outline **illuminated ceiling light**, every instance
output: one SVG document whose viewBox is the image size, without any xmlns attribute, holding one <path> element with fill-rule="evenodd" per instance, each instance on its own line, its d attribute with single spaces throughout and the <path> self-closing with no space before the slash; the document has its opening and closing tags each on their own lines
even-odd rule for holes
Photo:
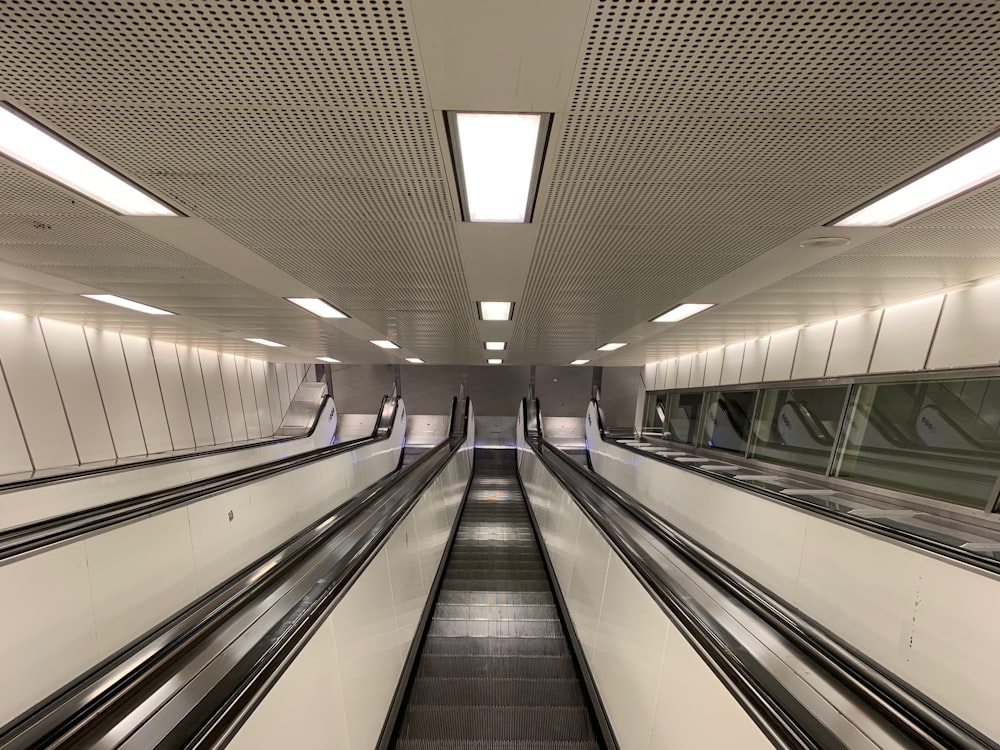
<svg viewBox="0 0 1000 750">
<path fill-rule="evenodd" d="M 495 351 L 501 351 L 505 350 L 506 346 L 506 342 L 500 341 L 489 341 L 485 342 L 484 341 L 486 350 Z"/>
<path fill-rule="evenodd" d="M 147 305 L 131 300 L 108 294 L 87 294 L 82 296 L 94 300 L 140 312 L 151 315 L 164 315 L 166 316 L 175 315 L 175 313 Z"/>
<path fill-rule="evenodd" d="M 347 318 L 349 316 L 330 304 L 321 299 L 313 298 L 284 298 L 288 301 L 296 305 L 321 318 Z"/>
<path fill-rule="evenodd" d="M 601 346 L 597 348 L 597 351 L 614 351 L 627 346 L 627 343 L 613 342 Z"/>
<path fill-rule="evenodd" d="M 23 319 L 26 316 L 10 311 L 0 310 L 0 320 L 10 320 L 10 321 Z"/>
<path fill-rule="evenodd" d="M 507 321 L 512 320 L 513 302 L 495 301 L 481 301 L 477 303 L 480 319 L 484 321 Z"/>
<path fill-rule="evenodd" d="M 423 364 L 424 362 L 422 359 L 414 357 L 407 357 L 406 361 L 413 364 Z"/>
<path fill-rule="evenodd" d="M 316 357 L 317 360 L 328 363 L 340 363 L 340 360 L 329 357 L 323 356 L 319 356 L 321 357 Z"/>
<path fill-rule="evenodd" d="M 491 358 L 487 360 L 488 364 L 493 365 L 497 365 L 502 364 L 503 360 L 498 358 Z"/>
<path fill-rule="evenodd" d="M 79 151 L 6 104 L 0 104 L 0 153 L 26 167 L 121 214 L 139 216 L 177 216 L 177 213 L 116 173 Z"/>
<path fill-rule="evenodd" d="M 544 149 L 551 119 L 551 114 L 487 113 L 448 112 L 447 120 L 464 220 L 474 222 L 530 223 L 539 180 Z"/>
<path fill-rule="evenodd" d="M 569 364 L 574 365 L 583 365 L 589 363 L 590 359 L 576 359 L 578 360 L 574 360 Z"/>
<path fill-rule="evenodd" d="M 276 342 L 261 338 L 246 338 L 245 340 L 250 342 L 269 347 L 281 348 L 285 348 L 286 345 Z"/>
<path fill-rule="evenodd" d="M 889 226 L 994 179 L 1000 176 L 1000 138 L 994 137 L 949 160 L 843 218 L 833 222 L 833 226 L 864 226 L 868 227 Z"/>
<path fill-rule="evenodd" d="M 676 306 L 655 318 L 651 322 L 677 322 L 683 320 L 710 308 L 715 306 L 715 303 L 685 303 Z"/>
<path fill-rule="evenodd" d="M 398 345 L 388 340 L 370 340 L 370 343 L 380 348 L 385 349 L 399 349 Z"/>
</svg>

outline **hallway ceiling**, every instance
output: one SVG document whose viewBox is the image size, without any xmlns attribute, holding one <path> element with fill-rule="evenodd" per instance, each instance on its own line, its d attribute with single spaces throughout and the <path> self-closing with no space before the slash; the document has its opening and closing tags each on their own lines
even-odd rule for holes
<svg viewBox="0 0 1000 750">
<path fill-rule="evenodd" d="M 557 0 L 365 0 L 272 2 L 8 0 L 1 5 L 0 96 L 185 213 L 185 218 L 120 217 L 8 162 L 0 161 L 0 308 L 258 356 L 297 360 L 323 355 L 358 363 L 398 362 L 411 355 L 431 363 L 484 364 L 484 340 L 508 340 L 507 364 L 563 364 L 580 357 L 598 364 L 638 364 L 898 301 L 1000 272 L 1000 187 L 987 186 L 887 230 L 842 230 L 823 226 L 988 134 L 1000 123 L 1000 4 L 885 0 L 785 0 L 781 2 Z M 443 110 L 554 112 L 533 223 L 525 225 L 463 224 L 444 127 Z M 108 292 L 174 311 L 178 317 L 151 318 L 78 297 L 83 292 Z M 649 319 L 683 301 L 720 301 L 719 306 L 681 324 L 650 324 Z M 321 296 L 353 317 L 322 321 L 282 300 L 288 296 Z M 474 302 L 483 299 L 515 300 L 514 322 L 478 322 Z M 819 253 L 800 248 L 800 240 L 834 234 L 853 243 Z M 250 335 L 287 343 L 286 350 L 263 350 L 242 340 Z M 390 338 L 403 349 L 387 353 L 368 344 L 370 338 Z M 616 352 L 593 352 L 609 340 L 631 344 Z"/>
</svg>

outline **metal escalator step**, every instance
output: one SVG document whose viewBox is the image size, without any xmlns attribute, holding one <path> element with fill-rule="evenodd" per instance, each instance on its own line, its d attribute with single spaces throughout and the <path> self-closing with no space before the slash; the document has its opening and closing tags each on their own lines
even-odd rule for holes
<svg viewBox="0 0 1000 750">
<path fill-rule="evenodd" d="M 568 645 L 563 638 L 504 638 L 482 637 L 450 637 L 428 636 L 424 645 L 424 654 L 445 654 L 457 656 L 570 656 Z"/>
<path fill-rule="evenodd" d="M 457 678 L 432 678 L 420 677 L 414 684 L 410 697 L 410 705 L 525 706 L 584 706 L 584 699 L 578 681 L 574 678 L 550 679 L 506 679 L 461 677 Z"/>
<path fill-rule="evenodd" d="M 531 605 L 554 605 L 554 599 L 550 591 L 541 592 L 507 591 L 476 591 L 442 590 L 438 598 L 438 604 L 445 604 L 455 603 L 464 604 Z"/>
<path fill-rule="evenodd" d="M 538 742 L 527 740 L 470 740 L 448 741 L 417 739 L 409 739 L 398 741 L 395 747 L 401 750 L 599 750 L 599 744 L 593 741 L 556 741 Z"/>
<path fill-rule="evenodd" d="M 532 707 L 482 706 L 431 706 L 410 704 L 400 734 L 400 739 L 434 739 L 440 742 L 451 740 L 529 740 L 533 741 L 588 740 L 594 738 L 588 710 L 582 706 L 536 706 Z"/>
<path fill-rule="evenodd" d="M 441 588 L 445 590 L 504 591 L 529 591 L 540 592 L 551 591 L 547 579 L 514 579 L 508 578 L 504 579 L 476 578 L 450 578 L 446 575 Z"/>
<path fill-rule="evenodd" d="M 554 604 L 546 605 L 535 604 L 531 605 L 483 604 L 438 603 L 433 614 L 434 619 L 449 620 L 516 620 L 529 621 L 550 620 L 558 622 L 559 618 L 558 610 Z"/>
<path fill-rule="evenodd" d="M 459 656 L 448 654 L 428 654 L 426 652 L 422 655 L 416 679 L 450 678 L 533 679 L 545 679 L 576 678 L 575 666 L 569 656 Z"/>
<path fill-rule="evenodd" d="M 560 623 L 550 620 L 530 620 L 532 621 L 470 619 L 462 620 L 433 618 L 427 634 L 432 637 L 513 638 L 555 638 L 562 639 L 564 635 Z"/>
</svg>

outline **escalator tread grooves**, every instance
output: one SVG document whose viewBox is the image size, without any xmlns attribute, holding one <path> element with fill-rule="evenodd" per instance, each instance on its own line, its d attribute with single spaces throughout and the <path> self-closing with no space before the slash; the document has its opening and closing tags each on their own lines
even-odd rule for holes
<svg viewBox="0 0 1000 750">
<path fill-rule="evenodd" d="M 599 748 L 591 707 L 580 683 L 516 475 L 513 451 L 477 451 L 476 469 L 417 665 L 395 744 L 400 750 L 457 749 L 478 750 L 590 750 Z"/>
</svg>

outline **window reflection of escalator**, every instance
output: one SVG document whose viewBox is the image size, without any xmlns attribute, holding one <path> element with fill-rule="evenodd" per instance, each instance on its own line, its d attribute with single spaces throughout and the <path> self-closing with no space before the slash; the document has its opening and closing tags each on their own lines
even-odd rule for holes
<svg viewBox="0 0 1000 750">
<path fill-rule="evenodd" d="M 715 392 L 710 394 L 705 419 L 704 446 L 744 454 L 750 433 L 752 411 L 756 393 L 752 391 L 742 391 L 738 392 Z"/>
<path fill-rule="evenodd" d="M 752 457 L 818 472 L 825 472 L 835 443 L 834 436 L 847 393 L 847 386 L 770 390 L 763 393 L 762 404 L 754 426 L 753 442 L 750 453 Z"/>
<path fill-rule="evenodd" d="M 673 395 L 670 400 L 664 435 L 667 439 L 692 445 L 696 443 L 698 421 L 703 397 L 703 393 L 679 393 Z"/>
</svg>

